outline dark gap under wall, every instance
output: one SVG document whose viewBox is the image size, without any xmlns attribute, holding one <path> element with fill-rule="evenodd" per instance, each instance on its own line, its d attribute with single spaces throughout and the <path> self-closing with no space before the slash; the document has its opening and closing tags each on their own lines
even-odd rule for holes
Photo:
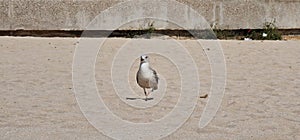
<svg viewBox="0 0 300 140">
<path fill-rule="evenodd" d="M 69 31 L 63 30 L 0 30 L 0 36 L 15 36 L 24 37 L 28 36 L 35 37 L 92 37 L 90 38 L 97 37 L 116 37 L 133 38 L 146 37 L 150 35 L 153 36 L 157 36 L 164 35 L 174 37 L 184 37 L 196 39 L 217 39 L 215 38 L 222 39 L 242 39 L 246 37 L 250 31 L 260 32 L 264 29 L 244 29 L 226 30 L 222 30 L 218 29 L 213 31 L 209 30 L 153 30 L 155 31 L 149 30 L 116 30 L 112 31 L 108 30 L 90 30 L 86 31 L 78 30 L 67 30 Z M 300 35 L 300 29 L 279 29 L 278 31 L 283 35 Z"/>
</svg>

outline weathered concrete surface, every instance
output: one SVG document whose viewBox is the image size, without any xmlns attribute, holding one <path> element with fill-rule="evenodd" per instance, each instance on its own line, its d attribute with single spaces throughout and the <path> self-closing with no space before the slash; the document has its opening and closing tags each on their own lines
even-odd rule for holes
<svg viewBox="0 0 300 140">
<path fill-rule="evenodd" d="M 104 10 L 121 3 L 127 0 L 56 0 L 52 1 L 46 0 L 0 0 L 0 30 L 15 30 L 19 29 L 34 30 L 84 30 L 88 23 Z M 254 28 L 262 28 L 263 23 L 275 19 L 278 27 L 283 28 L 300 28 L 300 1 L 280 0 L 232 0 L 228 1 L 220 0 L 178 0 L 178 2 L 183 3 L 194 9 L 199 13 L 215 28 L 227 29 Z M 122 16 L 110 15 L 115 22 L 124 21 L 128 16 L 134 13 L 139 13 L 143 14 L 149 12 L 156 11 L 162 16 L 177 18 L 191 22 L 192 18 L 187 14 L 189 11 L 180 10 L 184 14 L 171 14 L 178 8 L 171 4 L 167 4 L 161 8 L 158 6 L 164 3 L 159 1 L 149 1 L 157 5 L 151 5 L 139 6 L 140 1 L 134 1 L 134 5 L 128 7 L 124 7 L 118 10 L 118 14 Z M 151 21 L 143 21 L 137 23 L 122 27 L 124 29 L 139 29 Z M 157 22 L 153 25 L 157 28 L 175 29 L 179 27 L 164 23 Z M 96 21 L 100 24 L 106 21 Z"/>
</svg>

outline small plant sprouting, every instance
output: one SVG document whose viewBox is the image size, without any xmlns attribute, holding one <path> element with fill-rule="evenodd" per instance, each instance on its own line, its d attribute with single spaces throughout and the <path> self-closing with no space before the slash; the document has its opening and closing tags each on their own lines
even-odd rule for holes
<svg viewBox="0 0 300 140">
<path fill-rule="evenodd" d="M 144 29 L 143 28 L 143 33 L 144 37 L 150 39 L 152 35 L 152 33 L 156 30 L 154 26 L 154 21 L 150 22 L 148 22 L 148 27 Z"/>
<path fill-rule="evenodd" d="M 152 33 L 156 30 L 154 26 L 154 21 L 148 23 L 148 28 L 145 29 L 146 32 L 151 34 Z"/>
<path fill-rule="evenodd" d="M 127 37 L 132 38 L 141 37 L 143 36 L 147 38 L 151 38 L 153 32 L 156 30 L 154 26 L 154 21 L 150 22 L 149 22 L 146 28 L 141 27 L 137 30 L 129 31 L 126 36 Z"/>
<path fill-rule="evenodd" d="M 275 24 L 276 20 L 274 19 L 273 21 L 269 22 L 265 22 L 263 25 L 263 29 L 259 31 L 260 30 L 255 31 L 255 30 L 248 33 L 246 37 L 249 38 L 256 40 L 280 40 L 282 39 L 281 34 L 278 30 L 277 26 Z"/>
<path fill-rule="evenodd" d="M 264 25 L 264 32 L 266 35 L 265 37 L 263 36 L 264 39 L 271 40 L 280 40 L 282 39 L 281 35 L 278 30 L 278 29 L 275 24 L 276 20 L 275 19 L 271 22 L 265 22 Z"/>
</svg>

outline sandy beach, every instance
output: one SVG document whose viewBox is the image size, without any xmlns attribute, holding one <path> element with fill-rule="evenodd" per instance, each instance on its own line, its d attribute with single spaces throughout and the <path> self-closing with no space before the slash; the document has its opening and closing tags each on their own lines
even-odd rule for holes
<svg viewBox="0 0 300 140">
<path fill-rule="evenodd" d="M 198 127 L 200 117 L 209 98 L 199 98 L 192 114 L 182 127 L 164 139 L 268 139 L 300 139 L 300 41 L 256 41 L 220 40 L 226 63 L 227 75 L 225 91 L 221 105 L 214 119 L 204 128 Z M 79 41 L 79 38 L 55 38 L 21 37 L 0 37 L 0 115 L 0 139 L 106 139 L 112 139 L 95 129 L 88 121 L 80 110 L 75 97 L 72 81 L 72 65 L 75 48 Z M 133 122 L 150 122 L 160 118 L 173 109 L 180 95 L 180 76 L 178 71 L 169 71 L 177 65 L 160 55 L 151 54 L 151 64 L 166 80 L 168 84 L 164 97 L 157 105 L 146 109 L 137 109 L 125 104 L 116 94 L 110 78 L 113 59 L 122 45 L 131 39 L 110 38 L 103 44 L 96 60 L 95 69 L 96 84 L 104 101 L 112 112 L 124 119 Z M 208 59 L 204 53 L 195 40 L 177 40 L 189 51 L 197 66 L 201 85 L 200 90 L 200 95 L 210 94 L 211 70 Z M 136 97 L 144 98 L 143 90 L 135 83 L 135 73 L 138 68 L 139 62 L 137 58 L 131 67 L 128 80 L 132 89 L 136 93 Z M 155 94 L 161 94 L 157 90 L 153 96 L 153 102 L 157 99 Z M 210 39 L 202 42 L 212 42 Z M 213 47 L 208 50 L 213 52 Z"/>
</svg>

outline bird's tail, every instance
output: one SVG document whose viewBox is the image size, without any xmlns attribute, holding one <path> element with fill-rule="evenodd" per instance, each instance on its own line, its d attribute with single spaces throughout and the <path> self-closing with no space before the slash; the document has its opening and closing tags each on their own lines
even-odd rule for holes
<svg viewBox="0 0 300 140">
<path fill-rule="evenodd" d="M 152 93 L 153 91 L 158 89 L 158 86 L 154 86 L 152 89 Z"/>
</svg>

